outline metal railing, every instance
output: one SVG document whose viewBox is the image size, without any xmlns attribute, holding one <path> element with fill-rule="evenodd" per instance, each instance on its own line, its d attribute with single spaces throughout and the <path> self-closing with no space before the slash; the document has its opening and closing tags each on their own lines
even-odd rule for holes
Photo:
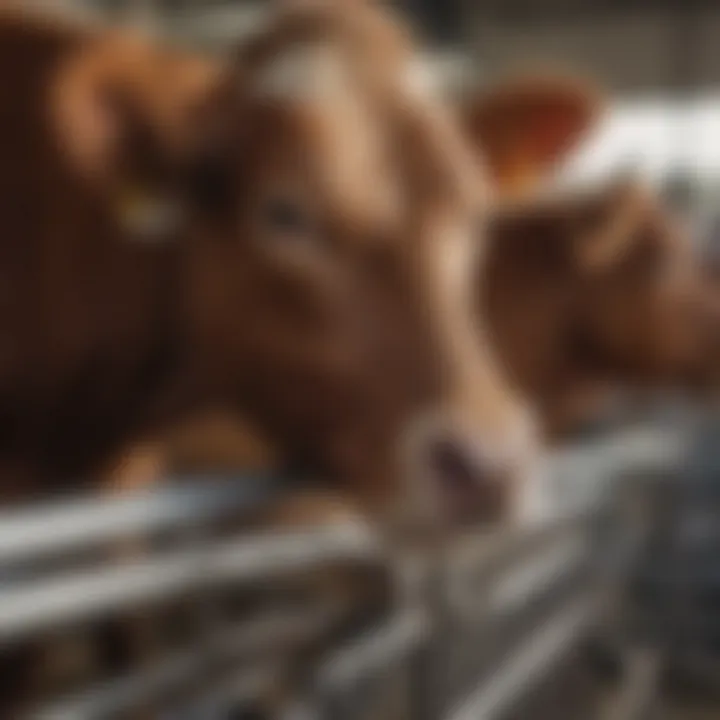
<svg viewBox="0 0 720 720">
<path fill-rule="evenodd" d="M 232 708 L 261 706 L 282 687 L 283 703 L 268 710 L 268 717 L 343 720 L 384 718 L 382 705 L 393 706 L 392 720 L 460 720 L 501 718 L 551 672 L 600 618 L 604 601 L 596 535 L 610 486 L 622 476 L 666 468 L 682 450 L 663 437 L 634 434 L 559 455 L 546 462 L 540 481 L 556 493 L 552 513 L 538 505 L 535 519 L 519 527 L 452 539 L 432 554 L 411 557 L 391 551 L 370 525 L 336 524 L 305 531 L 249 532 L 241 526 L 246 513 L 268 505 L 279 489 L 269 478 L 246 478 L 243 482 L 199 479 L 127 499 L 78 501 L 0 515 L 0 655 L 36 638 L 75 631 L 110 620 L 119 622 L 141 610 L 160 614 L 177 602 L 213 609 L 186 643 L 151 662 L 56 697 L 47 697 L 26 716 L 43 720 L 77 720 L 127 716 L 144 707 L 163 708 L 162 718 L 225 718 Z M 388 582 L 380 604 L 359 622 L 353 596 L 338 599 L 336 586 L 322 582 L 344 571 L 341 588 L 351 587 L 353 574 L 368 572 L 365 589 L 382 577 Z M 275 597 L 233 606 L 226 598 L 291 582 L 310 583 L 311 594 L 280 590 Z M 145 538 L 128 557 L 113 552 L 123 541 Z M 178 541 L 170 548 L 155 549 L 151 539 L 168 535 Z M 221 533 L 211 529 L 230 519 L 236 523 Z M 78 556 L 84 560 L 68 564 L 60 559 Z"/>
</svg>

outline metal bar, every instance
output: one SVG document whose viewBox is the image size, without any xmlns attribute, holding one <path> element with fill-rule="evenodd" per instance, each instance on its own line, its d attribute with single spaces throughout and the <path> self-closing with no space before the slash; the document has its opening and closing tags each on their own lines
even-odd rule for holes
<svg viewBox="0 0 720 720">
<path fill-rule="evenodd" d="M 377 629 L 358 641 L 336 653 L 321 667 L 317 677 L 317 685 L 323 695 L 332 695 L 349 687 L 360 678 L 365 677 L 403 658 L 423 641 L 429 631 L 430 623 L 428 615 L 420 610 L 406 611 L 395 619 Z"/>
<path fill-rule="evenodd" d="M 362 698 L 383 671 L 389 671 L 408 658 L 424 644 L 430 629 L 430 617 L 426 611 L 418 609 L 405 611 L 375 629 L 330 655 L 321 665 L 311 686 L 315 704 L 312 708 L 317 718 L 324 720 L 339 720 L 343 718 L 366 717 L 360 713 L 367 710 Z"/>
<path fill-rule="evenodd" d="M 26 634 L 57 625 L 83 621 L 147 603 L 171 598 L 185 591 L 206 587 L 219 582 L 250 582 L 332 562 L 377 561 L 382 558 L 381 548 L 377 538 L 368 527 L 360 525 L 344 524 L 301 533 L 264 536 L 222 543 L 207 548 L 166 555 L 116 568 L 69 574 L 51 581 L 36 581 L 0 592 L 0 642 L 7 642 Z"/>
<path fill-rule="evenodd" d="M 530 481 L 552 510 L 540 509 L 523 518 L 520 524 L 505 530 L 476 534 L 463 540 L 462 544 L 454 548 L 451 560 L 453 573 L 480 572 L 504 555 L 511 556 L 525 545 L 533 546 L 545 538 L 568 527 L 583 525 L 597 510 L 604 498 L 609 480 L 615 480 L 624 474 L 641 470 L 651 472 L 656 468 L 667 469 L 668 465 L 678 460 L 687 448 L 687 439 L 678 432 L 638 431 L 617 433 L 608 439 L 585 442 L 579 445 L 549 453 L 542 459 L 534 477 Z"/>
<path fill-rule="evenodd" d="M 272 578 L 332 562 L 389 562 L 385 547 L 370 527 L 359 523 L 335 525 L 308 532 L 278 535 L 273 533 L 206 544 L 187 551 L 161 554 L 116 567 L 67 573 L 50 580 L 35 580 L 0 591 L 0 642 L 11 642 L 48 627 L 85 621 L 194 590 L 219 587 L 228 582 L 248 582 Z M 185 485 L 116 501 L 90 500 L 0 517 L 0 560 L 10 564 L 116 541 L 125 536 L 196 525 L 258 504 L 272 498 L 273 483 L 249 481 Z M 482 614 L 494 609 L 511 614 L 532 601 L 545 586 L 584 557 L 582 524 L 597 506 L 588 494 L 555 517 L 546 516 L 527 526 L 482 536 L 467 549 L 444 557 L 444 577 L 448 571 L 493 578 L 488 603 L 479 603 Z M 314 677 L 320 704 L 338 698 L 362 679 L 371 679 L 423 646 L 437 629 L 438 606 L 424 598 L 419 609 L 410 597 L 412 608 L 331 656 Z M 519 690 L 532 687 L 570 645 L 586 620 L 584 602 L 577 602 L 559 612 L 473 693 L 452 720 L 491 718 L 517 699 Z M 138 702 L 161 689 L 195 676 L 217 649 L 201 642 L 193 655 L 175 656 L 152 672 L 128 677 L 61 706 L 69 713 L 40 716 L 44 720 L 64 718 L 92 718 L 96 708 L 113 708 L 117 702 Z M 587 454 L 563 453 L 549 460 L 544 471 L 563 463 L 567 477 L 582 472 L 599 478 L 649 457 L 655 461 L 657 442 L 631 445 L 625 434 L 611 443 L 593 444 L 592 451 L 599 454 L 625 453 L 623 462 L 608 457 L 588 465 Z M 216 685 L 218 702 L 242 687 L 243 674 L 230 676 L 228 685 Z M 667 438 L 659 440 L 667 452 Z M 454 617 L 459 607 L 448 607 Z"/>
<path fill-rule="evenodd" d="M 584 538 L 576 536 L 564 540 L 529 561 L 518 563 L 519 567 L 510 570 L 497 580 L 489 590 L 485 605 L 485 611 L 490 617 L 499 614 L 507 615 L 520 609 L 551 586 L 577 569 L 587 556 L 587 544 Z"/>
<path fill-rule="evenodd" d="M 245 657 L 251 654 L 265 654 L 271 650 L 284 649 L 313 637 L 331 624 L 337 615 L 330 609 L 288 614 L 272 613 L 221 631 L 198 647 L 175 654 L 156 667 L 115 681 L 91 691 L 40 710 L 33 714 L 34 720 L 87 720 L 129 710 L 151 700 L 155 697 L 193 680 L 210 662 Z"/>
<path fill-rule="evenodd" d="M 592 550 L 587 535 L 574 524 L 568 528 L 533 540 L 532 535 L 521 552 L 514 553 L 508 560 L 502 556 L 493 564 L 490 558 L 486 558 L 489 569 L 483 568 L 486 572 L 456 572 L 449 579 L 448 598 L 454 612 L 464 619 L 476 622 L 483 617 L 490 621 L 496 616 L 514 612 L 531 602 L 556 583 L 568 577 L 590 559 Z"/>
<path fill-rule="evenodd" d="M 99 497 L 52 503 L 44 506 L 0 512 L 0 564 L 16 563 L 76 551 L 89 546 L 115 541 L 129 535 L 164 531 L 185 525 L 206 522 L 244 510 L 251 510 L 270 500 L 280 485 L 279 481 L 268 476 L 246 476 L 240 480 L 200 478 L 146 492 L 134 493 L 130 496 L 111 500 Z"/>
<path fill-rule="evenodd" d="M 622 472 L 636 465 L 649 465 L 663 467 L 668 463 L 679 458 L 679 454 L 686 449 L 689 438 L 686 433 L 674 428 L 670 430 L 666 428 L 646 428 L 626 429 L 612 433 L 597 440 L 582 441 L 560 451 L 548 455 L 551 467 L 558 471 L 566 468 L 566 464 L 571 465 L 568 469 L 574 472 L 580 471 L 588 475 L 605 475 L 608 471 Z"/>
<path fill-rule="evenodd" d="M 595 618 L 597 611 L 597 602 L 591 599 L 583 598 L 563 607 L 543 626 L 530 637 L 513 656 L 488 678 L 449 716 L 449 720 L 492 720 L 500 717 L 534 686 L 548 675 L 574 644 L 581 631 Z"/>
<path fill-rule="evenodd" d="M 275 662 L 270 664 L 229 673 L 224 679 L 216 683 L 212 690 L 204 694 L 199 701 L 183 706 L 179 711 L 169 714 L 175 720 L 200 720 L 230 718 L 246 703 L 252 703 L 268 697 L 281 681 L 281 670 Z M 240 717 L 245 713 L 239 712 Z"/>
<path fill-rule="evenodd" d="M 331 562 L 374 561 L 385 560 L 385 546 L 369 524 L 346 522 L 301 532 L 280 534 L 269 531 L 250 540 L 237 541 L 223 545 L 208 558 L 212 574 L 220 580 L 256 580 Z"/>
</svg>

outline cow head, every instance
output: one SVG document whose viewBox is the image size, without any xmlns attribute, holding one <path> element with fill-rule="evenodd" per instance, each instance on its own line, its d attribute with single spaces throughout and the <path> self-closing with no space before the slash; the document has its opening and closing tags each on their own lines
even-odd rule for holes
<svg viewBox="0 0 720 720">
<path fill-rule="evenodd" d="M 688 236 L 654 193 L 635 181 L 623 181 L 582 193 L 566 193 L 502 214 L 495 223 L 483 279 L 486 284 L 479 290 L 481 314 L 492 329 L 505 365 L 526 394 L 541 403 L 569 390 L 575 393 L 590 386 L 641 387 L 671 387 L 712 381 L 720 322 L 717 300 Z"/>
<path fill-rule="evenodd" d="M 171 189 L 182 199 L 183 235 L 176 240 L 182 260 L 181 308 L 188 363 L 205 396 L 236 405 L 288 454 L 340 482 L 374 508 L 401 504 L 495 518 L 507 513 L 513 494 L 511 482 L 526 461 L 531 443 L 528 419 L 506 387 L 472 311 L 473 272 L 489 201 L 483 169 L 453 118 L 422 82 L 411 47 L 400 26 L 379 9 L 360 3 L 307 2 L 288 5 L 270 25 L 226 64 L 202 76 L 202 92 L 184 90 L 170 102 L 195 129 L 190 135 L 176 113 L 151 117 L 150 128 L 163 127 L 163 158 L 171 156 Z M 80 165 L 108 147 L 108 136 L 96 132 Z M 150 108 L 162 98 L 148 98 Z"/>
<path fill-rule="evenodd" d="M 575 252 L 579 277 L 586 286 L 579 299 L 576 333 L 579 350 L 588 354 L 588 361 L 613 371 L 620 378 L 636 383 L 686 384 L 704 376 L 720 334 L 720 318 L 716 299 L 702 267 L 701 259 L 692 247 L 689 234 L 651 191 L 634 182 L 623 182 L 576 208 Z"/>
<path fill-rule="evenodd" d="M 604 385 L 643 384 L 654 386 L 711 381 L 719 317 L 709 280 L 681 227 L 657 196 L 634 182 L 617 182 L 605 188 L 584 193 L 565 192 L 554 198 L 528 200 L 528 194 L 541 188 L 551 169 L 572 152 L 596 125 L 604 104 L 598 91 L 582 79 L 530 76 L 504 83 L 469 104 L 467 132 L 489 160 L 501 208 L 491 229 L 488 253 L 477 284 L 482 321 L 490 330 L 506 372 L 542 413 L 564 395 L 577 404 L 582 395 Z"/>
</svg>

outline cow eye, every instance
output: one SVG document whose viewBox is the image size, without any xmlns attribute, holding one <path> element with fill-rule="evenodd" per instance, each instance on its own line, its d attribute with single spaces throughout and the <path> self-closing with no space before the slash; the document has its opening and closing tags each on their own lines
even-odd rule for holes
<svg viewBox="0 0 720 720">
<path fill-rule="evenodd" d="M 274 233 L 289 238 L 299 238 L 311 236 L 314 230 L 314 226 L 311 219 L 305 209 L 298 203 L 286 198 L 275 198 L 267 202 L 264 213 L 266 225 Z"/>
</svg>

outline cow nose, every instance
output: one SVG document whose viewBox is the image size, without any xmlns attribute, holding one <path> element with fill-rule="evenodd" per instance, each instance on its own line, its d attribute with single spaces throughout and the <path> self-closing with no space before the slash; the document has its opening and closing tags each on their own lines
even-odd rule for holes
<svg viewBox="0 0 720 720">
<path fill-rule="evenodd" d="M 453 523 L 467 524 L 471 522 L 495 522 L 509 516 L 512 497 L 511 481 L 509 468 L 495 458 L 476 442 L 472 443 L 461 438 L 446 435 L 429 439 L 425 452 L 425 460 L 430 478 L 435 485 L 435 492 L 446 514 Z"/>
</svg>

